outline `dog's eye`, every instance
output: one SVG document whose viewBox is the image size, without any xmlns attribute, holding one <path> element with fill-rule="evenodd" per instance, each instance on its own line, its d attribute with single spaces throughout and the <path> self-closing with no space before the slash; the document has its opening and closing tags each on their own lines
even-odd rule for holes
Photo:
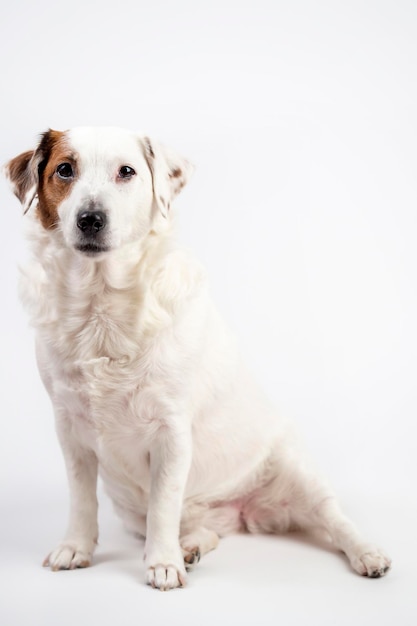
<svg viewBox="0 0 417 626">
<path fill-rule="evenodd" d="M 135 170 L 132 167 L 125 165 L 119 169 L 118 177 L 121 178 L 126 179 L 130 178 L 136 174 Z"/>
<path fill-rule="evenodd" d="M 66 179 L 72 178 L 74 175 L 73 169 L 70 163 L 62 163 L 57 166 L 56 170 L 56 174 L 57 174 L 59 178 Z"/>
</svg>

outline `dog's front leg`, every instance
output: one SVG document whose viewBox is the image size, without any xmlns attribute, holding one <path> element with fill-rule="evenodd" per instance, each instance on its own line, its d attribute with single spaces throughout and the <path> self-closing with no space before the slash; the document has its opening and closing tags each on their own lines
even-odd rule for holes
<svg viewBox="0 0 417 626">
<path fill-rule="evenodd" d="M 73 436 L 69 422 L 65 419 L 57 419 L 57 432 L 63 453 L 66 467 L 70 494 L 70 508 L 68 528 L 63 540 L 48 556 L 43 564 L 50 567 L 53 571 L 68 569 L 84 568 L 91 564 L 92 555 L 98 538 L 97 512 L 98 506 L 96 493 L 98 464 L 96 456 L 92 451 L 80 446 Z"/>
<path fill-rule="evenodd" d="M 166 590 L 185 585 L 186 579 L 186 572 L 181 548 L 179 542 L 180 523 L 184 492 L 191 461 L 191 433 L 186 430 L 180 431 L 165 425 L 159 432 L 150 450 L 151 487 L 147 519 L 147 528 L 145 558 L 147 570 L 147 583 L 162 590 Z"/>
</svg>

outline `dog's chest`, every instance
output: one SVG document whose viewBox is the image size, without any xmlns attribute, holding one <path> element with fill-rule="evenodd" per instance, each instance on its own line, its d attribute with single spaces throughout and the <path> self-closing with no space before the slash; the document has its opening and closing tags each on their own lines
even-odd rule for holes
<svg viewBox="0 0 417 626">
<path fill-rule="evenodd" d="M 110 293 L 100 297 L 93 295 L 88 303 L 74 301 L 62 310 L 56 324 L 62 350 L 62 357 L 79 363 L 84 363 L 94 359 L 104 357 L 115 361 L 123 359 L 131 359 L 135 357 L 139 348 L 138 328 L 138 314 L 128 296 L 124 299 Z"/>
<path fill-rule="evenodd" d="M 158 337 L 146 337 L 141 330 L 141 317 L 135 295 L 123 294 L 123 299 L 118 295 L 110 292 L 99 298 L 93 295 L 88 303 L 68 300 L 55 323 L 47 331 L 46 343 L 53 346 L 53 358 L 48 366 L 54 378 L 55 400 L 71 409 L 67 417 L 72 423 L 72 428 L 78 439 L 96 451 L 103 465 L 110 463 L 113 469 L 118 465 L 115 459 L 123 457 L 123 463 L 129 464 L 129 450 L 133 449 L 132 465 L 138 465 L 138 456 L 147 454 L 149 434 L 154 428 L 151 423 L 154 414 L 162 355 L 158 347 Z"/>
</svg>

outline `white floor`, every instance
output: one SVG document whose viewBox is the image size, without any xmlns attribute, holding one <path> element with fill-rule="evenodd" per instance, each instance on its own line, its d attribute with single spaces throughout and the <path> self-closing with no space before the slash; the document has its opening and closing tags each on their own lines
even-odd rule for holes
<svg viewBox="0 0 417 626">
<path fill-rule="evenodd" d="M 41 567 L 42 559 L 57 540 L 65 522 L 66 507 L 65 494 L 52 493 L 42 496 L 39 491 L 2 503 L 1 596 L 0 623 L 4 626 L 96 625 L 170 624 L 211 626 L 216 623 L 260 626 L 266 624 L 322 626 L 383 625 L 413 626 L 417 623 L 416 578 L 414 567 L 417 551 L 415 528 L 417 520 L 416 509 L 402 500 L 362 498 L 349 494 L 344 500 L 351 516 L 390 553 L 394 562 L 392 570 L 386 578 L 377 580 L 362 578 L 351 572 L 343 556 L 321 547 L 317 542 L 299 534 L 281 537 L 241 535 L 222 539 L 218 549 L 205 557 L 191 575 L 186 588 L 164 593 L 151 589 L 144 584 L 143 543 L 126 534 L 105 497 L 101 497 L 101 535 L 93 566 L 89 569 L 55 573 Z"/>
</svg>

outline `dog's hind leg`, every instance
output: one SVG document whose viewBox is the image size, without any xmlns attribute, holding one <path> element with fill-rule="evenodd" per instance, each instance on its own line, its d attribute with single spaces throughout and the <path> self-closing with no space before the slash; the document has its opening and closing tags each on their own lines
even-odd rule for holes
<svg viewBox="0 0 417 626">
<path fill-rule="evenodd" d="M 391 561 L 380 549 L 363 539 L 353 524 L 342 512 L 331 490 L 323 479 L 312 469 L 305 466 L 295 458 L 285 458 L 276 461 L 270 466 L 269 478 L 263 485 L 253 492 L 243 505 L 242 514 L 247 529 L 251 532 L 273 532 L 278 533 L 293 529 L 298 529 L 310 531 L 319 530 L 325 531 L 335 547 L 345 553 L 353 569 L 361 575 L 375 578 L 383 576 L 390 569 Z"/>
<path fill-rule="evenodd" d="M 378 578 L 384 576 L 389 570 L 391 565 L 391 561 L 380 548 L 364 540 L 354 525 L 342 512 L 335 498 L 330 497 L 325 499 L 316 506 L 312 512 L 309 522 L 310 527 L 324 529 L 330 536 L 335 547 L 345 553 L 353 569 L 362 576 L 367 576 L 373 578 Z"/>
</svg>

